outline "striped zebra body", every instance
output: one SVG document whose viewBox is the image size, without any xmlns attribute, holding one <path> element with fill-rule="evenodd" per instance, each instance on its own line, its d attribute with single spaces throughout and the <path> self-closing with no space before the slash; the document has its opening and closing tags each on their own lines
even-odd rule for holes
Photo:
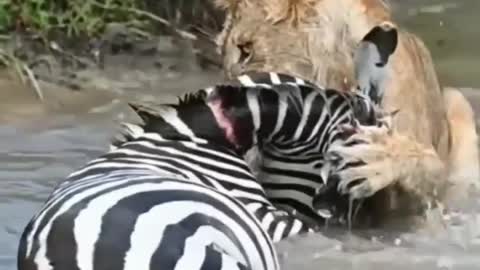
<svg viewBox="0 0 480 270">
<path fill-rule="evenodd" d="M 248 72 L 234 79 L 231 84 L 249 87 L 256 87 L 273 88 L 283 86 L 289 88 L 293 91 L 299 91 L 303 88 L 314 88 L 317 92 L 310 92 L 303 100 L 304 111 L 300 118 L 287 120 L 285 124 L 295 122 L 300 123 L 293 132 L 294 136 L 277 142 L 273 144 L 269 143 L 262 145 L 253 155 L 259 155 L 254 162 L 249 162 L 249 166 L 255 171 L 257 179 L 261 182 L 269 200 L 278 207 L 286 208 L 302 217 L 315 222 L 321 222 L 323 218 L 330 219 L 330 223 L 339 221 L 346 212 L 347 200 L 334 192 L 328 195 L 333 197 L 334 204 L 331 204 L 332 198 L 327 198 L 328 204 L 324 210 L 313 206 L 312 202 L 318 191 L 326 186 L 328 174 L 318 174 L 323 170 L 325 154 L 331 146 L 344 143 L 345 137 L 339 126 L 356 121 L 363 125 L 376 125 L 378 118 L 376 105 L 372 102 L 371 98 L 358 91 L 353 92 L 343 92 L 333 89 L 325 89 L 303 79 L 285 74 L 270 72 Z"/>
<path fill-rule="evenodd" d="M 277 258 L 272 242 L 254 216 L 239 201 L 220 191 L 188 181 L 156 175 L 147 170 L 130 170 L 124 172 L 118 171 L 82 180 L 78 183 L 67 186 L 58 191 L 48 204 L 27 227 L 26 232 L 22 237 L 19 253 L 18 269 L 90 269 L 94 270 L 121 269 L 188 269 L 279 269 Z"/>
<path fill-rule="evenodd" d="M 301 168 L 311 179 L 302 179 L 322 186 L 321 170 L 323 149 L 332 142 L 333 127 L 325 135 L 322 118 L 332 116 L 333 96 L 348 100 L 351 109 L 362 98 L 333 91 L 320 91 L 316 87 L 293 83 L 250 87 L 226 84 L 204 89 L 188 95 L 176 105 L 131 105 L 145 124 L 125 124 L 123 137 L 115 142 L 112 150 L 73 173 L 55 189 L 40 212 L 31 221 L 23 233 L 19 248 L 18 265 L 20 270 L 78 269 L 84 270 L 131 269 L 176 269 L 217 269 L 279 269 L 272 243 L 293 235 L 315 231 L 316 225 L 274 206 L 269 200 L 277 198 L 265 193 L 262 185 L 273 191 L 266 183 L 257 181 L 243 157 L 248 150 L 255 146 L 271 155 L 272 168 L 292 161 L 308 165 Z M 292 200 L 299 200 L 293 192 Z M 286 174 L 286 178 L 299 179 Z"/>
</svg>

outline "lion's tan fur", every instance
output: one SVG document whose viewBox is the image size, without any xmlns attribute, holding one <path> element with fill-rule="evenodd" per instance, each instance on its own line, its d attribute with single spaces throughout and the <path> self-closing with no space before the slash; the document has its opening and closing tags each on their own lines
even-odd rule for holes
<svg viewBox="0 0 480 270">
<path fill-rule="evenodd" d="M 391 12 L 383 0 L 215 0 L 216 4 L 227 11 L 227 21 L 222 32 L 218 37 L 218 43 L 224 59 L 224 67 L 228 76 L 233 76 L 248 70 L 257 70 L 283 72 L 314 81 L 320 85 L 346 90 L 350 89 L 355 84 L 352 55 L 355 47 L 364 35 L 374 26 L 384 21 L 392 21 Z M 410 166 L 396 168 L 404 171 L 405 178 L 398 183 L 408 190 L 413 190 L 426 196 L 432 189 L 429 185 L 432 176 L 449 175 L 434 179 L 440 187 L 447 179 L 454 183 L 461 182 L 466 178 L 474 178 L 478 181 L 479 168 L 477 145 L 477 135 L 471 107 L 460 92 L 453 90 L 443 91 L 438 82 L 430 54 L 422 41 L 416 35 L 399 28 L 399 39 L 397 49 L 390 61 L 389 77 L 383 107 L 388 110 L 401 109 L 394 121 L 396 127 L 402 139 L 390 141 L 396 137 L 389 138 L 389 145 L 383 150 L 398 154 L 397 160 L 408 159 L 415 155 L 415 163 L 409 162 Z M 248 57 L 243 57 L 240 48 L 247 48 Z"/>
<path fill-rule="evenodd" d="M 457 199 L 455 194 L 465 194 L 472 186 L 476 188 L 480 187 L 480 172 L 478 168 L 479 160 L 479 154 L 477 149 L 478 141 L 478 137 L 475 128 L 475 116 L 472 108 L 462 93 L 456 89 L 452 88 L 446 88 L 444 95 L 448 120 L 450 128 L 450 136 L 452 148 L 449 153 L 450 168 L 461 168 L 453 171 L 449 174 L 449 180 L 454 186 L 447 195 L 447 200 L 453 200 Z"/>
</svg>

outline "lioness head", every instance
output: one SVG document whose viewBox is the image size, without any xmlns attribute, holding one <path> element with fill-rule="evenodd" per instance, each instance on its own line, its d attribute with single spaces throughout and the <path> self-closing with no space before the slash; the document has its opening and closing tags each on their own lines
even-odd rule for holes
<svg viewBox="0 0 480 270">
<path fill-rule="evenodd" d="M 223 30 L 217 40 L 224 62 L 224 67 L 228 77 L 235 76 L 245 71 L 254 70 L 283 72 L 316 82 L 323 86 L 341 89 L 349 89 L 354 83 L 353 57 L 354 49 L 371 28 L 384 21 L 390 21 L 390 15 L 387 5 L 381 0 L 216 0 L 217 6 L 226 9 L 227 17 Z"/>
<path fill-rule="evenodd" d="M 442 93 L 430 54 L 423 42 L 418 37 L 393 23 L 390 7 L 386 4 L 386 0 L 211 0 L 226 11 L 226 20 L 222 31 L 217 38 L 218 48 L 221 53 L 226 74 L 230 78 L 247 71 L 271 71 L 289 74 L 314 82 L 320 86 L 342 90 L 348 90 L 359 84 L 355 75 L 355 51 L 361 41 L 372 28 L 387 21 L 398 30 L 398 45 L 388 67 L 389 75 L 385 82 L 385 86 L 388 90 L 382 101 L 382 106 L 389 111 L 402 110 L 395 118 L 395 123 L 399 130 L 426 145 L 432 145 L 444 160 L 447 155 L 446 124 Z"/>
</svg>

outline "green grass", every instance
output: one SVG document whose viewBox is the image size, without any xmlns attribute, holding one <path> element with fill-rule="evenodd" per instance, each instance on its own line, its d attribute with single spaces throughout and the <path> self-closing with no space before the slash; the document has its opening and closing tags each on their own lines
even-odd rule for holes
<svg viewBox="0 0 480 270">
<path fill-rule="evenodd" d="M 106 24 L 110 22 L 139 22 L 140 16 L 129 11 L 136 9 L 142 9 L 143 1 L 131 0 L 60 0 L 56 1 L 44 0 L 0 0 L 0 32 L 6 33 L 17 30 L 26 29 L 46 37 L 52 31 L 60 31 L 65 33 L 69 37 L 79 36 L 81 35 L 92 36 L 103 30 Z"/>
<path fill-rule="evenodd" d="M 129 22 L 137 22 L 138 15 L 128 10 L 140 8 L 138 0 L 58 0 L 54 1 L 46 0 L 0 0 L 0 36 L 8 38 L 9 34 L 19 31 L 33 33 L 46 41 L 52 32 L 61 32 L 67 37 L 71 37 L 86 36 L 91 37 L 101 32 L 107 23 L 116 21 Z M 32 85 L 40 99 L 44 98 L 32 71 L 26 63 L 17 57 L 14 51 L 11 51 L 7 48 L 0 48 L 0 66 L 8 68 L 14 69 L 24 83 L 28 82 Z"/>
<path fill-rule="evenodd" d="M 8 40 L 10 34 L 17 32 L 32 33 L 39 37 L 48 44 L 49 35 L 55 33 L 62 33 L 64 37 L 68 38 L 85 37 L 92 37 L 100 34 L 108 23 L 115 22 L 121 22 L 137 28 L 147 24 L 148 20 L 145 15 L 134 11 L 142 9 L 142 1 L 132 0 L 58 0 L 54 1 L 46 0 L 0 0 L 0 38 Z M 14 50 L 10 50 L 8 47 L 0 47 L 0 67 L 4 67 L 15 70 L 15 72 L 20 78 L 22 82 L 30 84 L 35 91 L 39 99 L 43 101 L 43 95 L 35 76 L 27 63 L 18 57 Z"/>
<path fill-rule="evenodd" d="M 19 33 L 38 38 L 44 44 L 46 48 L 50 48 L 51 40 L 69 40 L 75 42 L 101 36 L 106 28 L 111 23 L 121 23 L 134 32 L 149 36 L 150 33 L 167 31 L 186 39 L 197 40 L 197 35 L 192 32 L 196 32 L 202 35 L 206 35 L 211 39 L 220 28 L 223 19 L 221 14 L 212 7 L 210 0 L 53 0 L 0 0 L 0 44 L 9 39 L 13 33 Z M 39 98 L 43 100 L 43 96 L 33 73 L 28 64 L 28 60 L 18 55 L 16 51 L 0 45 L 0 67 L 6 67 L 15 70 L 23 82 L 32 84 Z"/>
<path fill-rule="evenodd" d="M 218 13 L 212 15 L 213 10 L 209 0 L 57 0 L 53 1 L 49 0 L 0 0 L 0 34 L 20 30 L 27 30 L 46 37 L 53 31 L 65 33 L 68 37 L 85 36 L 90 37 L 102 32 L 107 24 L 113 22 L 121 22 L 139 28 L 148 25 L 152 20 L 151 16 L 146 16 L 147 13 L 158 16 L 176 26 L 189 26 L 193 24 L 202 25 L 214 25 L 220 22 L 214 18 L 218 17 Z"/>
</svg>

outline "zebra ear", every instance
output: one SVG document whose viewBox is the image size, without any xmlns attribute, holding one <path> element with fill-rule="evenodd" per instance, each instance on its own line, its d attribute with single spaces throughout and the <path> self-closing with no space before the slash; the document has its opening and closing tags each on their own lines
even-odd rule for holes
<svg viewBox="0 0 480 270">
<path fill-rule="evenodd" d="M 354 58 L 355 72 L 359 90 L 364 94 L 368 96 L 377 104 L 381 102 L 384 92 L 384 83 L 387 76 L 387 65 L 390 57 L 396 49 L 398 41 L 398 36 L 397 29 L 391 23 L 385 22 L 372 28 L 363 38 L 355 52 Z"/>
</svg>

